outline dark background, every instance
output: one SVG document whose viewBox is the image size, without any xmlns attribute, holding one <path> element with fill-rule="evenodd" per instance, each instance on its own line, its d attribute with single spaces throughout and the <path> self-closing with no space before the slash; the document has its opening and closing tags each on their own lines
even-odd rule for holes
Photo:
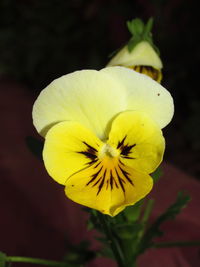
<svg viewBox="0 0 200 267">
<path fill-rule="evenodd" d="M 55 78 L 78 69 L 89 68 L 102 68 L 108 61 L 108 55 L 113 51 L 126 43 L 130 36 L 126 27 L 126 21 L 138 17 L 146 21 L 150 16 L 154 16 L 154 23 L 153 34 L 155 43 L 159 47 L 164 65 L 164 78 L 162 83 L 174 96 L 176 112 L 172 123 L 164 130 L 167 141 L 166 159 L 199 178 L 200 172 L 199 162 L 200 158 L 200 125 L 199 121 L 200 109 L 199 76 L 199 66 L 200 52 L 198 40 L 199 32 L 198 9 L 195 1 L 179 0 L 138 0 L 134 1 L 106 0 L 40 0 L 0 0 L 0 73 L 1 77 L 17 80 L 24 84 L 37 95 L 42 88 Z"/>
</svg>

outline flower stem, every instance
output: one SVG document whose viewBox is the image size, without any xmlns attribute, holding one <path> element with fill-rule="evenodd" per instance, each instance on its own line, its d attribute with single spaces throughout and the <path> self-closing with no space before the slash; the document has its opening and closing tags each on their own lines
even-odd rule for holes
<svg viewBox="0 0 200 267">
<path fill-rule="evenodd" d="M 145 224 L 147 223 L 153 208 L 154 202 L 155 202 L 154 199 L 149 199 L 146 206 L 143 217 L 142 218 L 141 222 Z"/>
<path fill-rule="evenodd" d="M 167 242 L 155 243 L 151 246 L 155 248 L 160 248 L 175 247 L 179 247 L 194 246 L 200 246 L 200 241 L 178 241 L 174 242 Z"/>
<path fill-rule="evenodd" d="M 154 202 L 154 199 L 149 199 L 147 202 L 144 212 L 143 216 L 141 220 L 142 225 L 143 223 L 143 228 L 141 230 L 138 234 L 139 239 L 142 240 L 142 238 L 145 232 L 147 226 L 148 220 L 151 214 L 154 204 L 155 200 Z"/>
<path fill-rule="evenodd" d="M 38 264 L 42 265 L 58 267 L 63 267 L 68 265 L 64 262 L 55 261 L 43 259 L 37 258 L 28 257 L 12 256 L 7 256 L 6 258 L 6 262 L 20 262 L 25 263 Z"/>
<path fill-rule="evenodd" d="M 111 247 L 113 253 L 117 262 L 119 267 L 126 267 L 125 263 L 124 262 L 124 256 L 119 243 L 117 239 L 114 237 L 109 224 L 107 220 L 106 219 L 105 215 L 104 215 L 99 212 L 98 211 L 97 215 L 100 222 L 104 231 L 108 241 Z"/>
</svg>

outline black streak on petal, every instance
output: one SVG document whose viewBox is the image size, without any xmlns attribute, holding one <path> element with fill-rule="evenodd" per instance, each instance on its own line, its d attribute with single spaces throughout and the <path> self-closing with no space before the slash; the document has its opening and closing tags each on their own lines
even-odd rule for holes
<svg viewBox="0 0 200 267">
<path fill-rule="evenodd" d="M 107 171 L 106 169 L 103 175 L 103 178 L 99 186 L 99 188 L 97 194 L 97 196 L 100 192 L 103 186 L 106 174 L 106 170 Z"/>
<path fill-rule="evenodd" d="M 122 179 L 117 171 L 116 167 L 115 170 L 115 171 L 117 175 L 119 183 L 124 193 L 125 193 L 125 189 L 123 184 L 122 181 L 124 179 Z"/>
<path fill-rule="evenodd" d="M 135 159 L 135 158 L 127 156 L 123 156 L 122 154 L 122 158 L 129 159 Z"/>
<path fill-rule="evenodd" d="M 101 162 L 100 161 L 96 164 L 98 165 L 93 166 L 93 168 L 97 168 Z"/>
<path fill-rule="evenodd" d="M 130 153 L 132 148 L 136 146 L 136 144 L 132 144 L 134 145 L 126 145 L 122 147 L 121 151 L 121 155 L 128 157 L 128 156 Z"/>
<path fill-rule="evenodd" d="M 112 186 L 111 190 L 113 187 L 113 180 L 114 182 L 114 183 L 117 189 L 118 188 L 119 188 L 117 183 L 112 173 L 112 169 L 110 172 L 111 172 L 111 178 L 112 182 Z"/>
<path fill-rule="evenodd" d="M 88 144 L 84 141 L 83 142 L 88 148 L 91 152 L 97 152 L 97 150 L 93 147 Z"/>
<path fill-rule="evenodd" d="M 93 147 L 88 144 L 84 141 L 83 140 L 83 144 L 87 145 L 86 146 L 86 150 L 84 151 L 82 151 L 76 152 L 83 155 L 88 159 L 91 161 L 89 162 L 87 162 L 86 165 L 91 165 L 97 162 L 98 161 L 97 154 L 98 151 Z"/>
<path fill-rule="evenodd" d="M 101 176 L 92 187 L 96 186 L 102 179 L 102 176 Z"/>
<path fill-rule="evenodd" d="M 87 165 L 91 166 L 95 164 L 97 161 L 98 163 L 98 159 L 94 159 L 96 160 L 92 160 L 89 162 L 85 163 L 85 165 Z M 93 168 L 96 168 L 96 166 L 93 166 Z M 98 164 L 97 163 L 97 165 L 98 165 Z"/>
<path fill-rule="evenodd" d="M 128 175 L 130 174 L 124 170 L 119 166 L 120 169 L 122 173 L 126 179 L 130 184 L 134 186 L 133 182 L 132 181 L 129 177 Z"/>
<path fill-rule="evenodd" d="M 125 144 L 124 143 L 124 142 L 127 136 L 125 136 L 120 143 L 119 141 L 118 144 L 117 149 L 118 149 Z"/>
<path fill-rule="evenodd" d="M 133 159 L 135 158 L 129 157 L 130 152 L 131 154 L 131 149 L 136 146 L 136 144 L 130 145 L 126 144 L 125 146 L 125 141 L 127 137 L 127 134 L 119 143 L 118 141 L 117 149 L 120 149 L 121 151 L 120 155 L 124 157 L 122 158 Z"/>
<path fill-rule="evenodd" d="M 106 185 L 106 191 L 108 189 L 108 185 L 109 181 L 107 178 Z"/>
<path fill-rule="evenodd" d="M 114 180 L 112 173 L 112 171 L 110 171 L 110 186 L 112 191 L 113 187 L 113 178 Z"/>
<path fill-rule="evenodd" d="M 79 154 L 83 154 L 84 155 L 88 158 L 93 161 L 94 160 L 96 159 L 96 155 L 91 153 L 88 151 L 81 151 L 83 152 L 78 152 Z"/>
<path fill-rule="evenodd" d="M 95 180 L 101 171 L 103 167 L 102 165 L 101 167 L 98 172 L 97 172 L 92 175 L 92 179 L 85 185 L 87 186 L 88 185 Z"/>
</svg>

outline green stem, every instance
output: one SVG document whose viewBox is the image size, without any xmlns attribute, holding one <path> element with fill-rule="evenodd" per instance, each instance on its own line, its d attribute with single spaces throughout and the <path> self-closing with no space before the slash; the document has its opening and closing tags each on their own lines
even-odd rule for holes
<svg viewBox="0 0 200 267">
<path fill-rule="evenodd" d="M 155 248 L 160 248 L 175 247 L 179 247 L 194 246 L 200 246 L 200 241 L 178 241 L 174 242 L 167 242 L 155 243 L 151 246 Z"/>
<path fill-rule="evenodd" d="M 126 267 L 124 261 L 124 257 L 120 246 L 118 242 L 114 237 L 106 219 L 105 215 L 104 215 L 99 212 L 98 211 L 97 215 L 104 231 L 110 245 L 114 255 L 119 267 Z"/>
<path fill-rule="evenodd" d="M 55 261 L 43 259 L 37 258 L 26 257 L 14 256 L 7 256 L 6 258 L 6 262 L 19 262 L 26 263 L 37 264 L 49 266 L 59 267 L 66 266 L 66 263 L 64 262 Z"/>
<path fill-rule="evenodd" d="M 141 222 L 145 224 L 146 224 L 149 218 L 153 208 L 154 202 L 155 202 L 154 199 L 149 199 L 145 208 L 144 214 L 142 219 Z"/>
<path fill-rule="evenodd" d="M 151 214 L 154 204 L 155 200 L 154 202 L 154 199 L 149 199 L 147 202 L 144 212 L 143 217 L 142 215 L 141 223 L 143 224 L 143 228 L 141 230 L 138 234 L 138 238 L 142 241 L 142 238 L 145 232 L 147 225 L 148 220 Z"/>
</svg>

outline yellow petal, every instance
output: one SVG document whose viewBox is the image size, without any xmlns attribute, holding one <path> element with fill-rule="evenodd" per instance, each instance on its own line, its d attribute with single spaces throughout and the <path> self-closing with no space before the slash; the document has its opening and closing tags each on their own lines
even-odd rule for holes
<svg viewBox="0 0 200 267">
<path fill-rule="evenodd" d="M 84 127 L 78 123 L 74 122 L 61 122 L 54 126 L 48 131 L 44 145 L 43 156 L 45 166 L 50 176 L 54 179 L 59 183 L 64 184 L 69 176 L 87 167 L 91 164 L 96 161 L 97 156 L 97 152 L 102 145 L 102 143 L 97 137 Z"/>
<path fill-rule="evenodd" d="M 110 146 L 119 150 L 121 162 L 125 165 L 131 167 L 135 170 L 145 173 L 152 173 L 159 165 L 163 158 L 164 151 L 165 147 L 165 141 L 162 132 L 157 124 L 145 113 L 139 112 L 129 111 L 131 112 L 124 112 L 119 115 L 115 119 L 112 124 L 108 142 L 107 142 Z"/>
<path fill-rule="evenodd" d="M 149 43 L 150 42 L 143 41 L 139 43 L 138 43 L 131 52 L 128 51 L 128 47 L 126 46 L 119 51 L 111 60 L 108 64 L 107 66 L 116 66 L 118 65 L 127 67 L 140 65 L 147 66 L 151 66 L 158 70 L 162 68 L 162 63 L 158 55 L 153 48 Z"/>
<path fill-rule="evenodd" d="M 164 128 L 171 120 L 173 116 L 174 110 L 173 100 L 170 94 L 166 89 L 156 82 L 147 76 L 136 72 L 127 68 L 121 67 L 109 67 L 101 70 L 101 72 L 105 72 L 111 76 L 117 81 L 122 84 L 126 87 L 127 95 L 127 110 L 134 110 L 146 112 L 160 127 L 160 128 Z"/>
<path fill-rule="evenodd" d="M 126 97 L 125 90 L 121 82 L 116 81 L 109 75 L 105 73 L 92 70 L 82 70 L 63 76 L 60 78 L 55 80 L 41 92 L 34 104 L 33 109 L 33 121 L 37 130 L 41 135 L 45 136 L 47 131 L 56 123 L 67 120 L 80 122 L 83 125 L 94 132 L 100 139 L 105 139 L 107 134 L 106 129 L 108 122 L 117 114 L 126 108 Z"/>
<path fill-rule="evenodd" d="M 111 216 L 115 216 L 127 206 L 134 204 L 148 194 L 152 188 L 153 183 L 152 179 L 149 175 L 138 172 L 129 167 L 124 166 L 120 162 L 114 159 L 107 162 L 96 163 L 96 165 L 77 173 L 73 175 L 67 180 L 66 185 L 65 192 L 68 198 L 78 203 L 94 209 L 96 209 L 103 213 Z"/>
</svg>

